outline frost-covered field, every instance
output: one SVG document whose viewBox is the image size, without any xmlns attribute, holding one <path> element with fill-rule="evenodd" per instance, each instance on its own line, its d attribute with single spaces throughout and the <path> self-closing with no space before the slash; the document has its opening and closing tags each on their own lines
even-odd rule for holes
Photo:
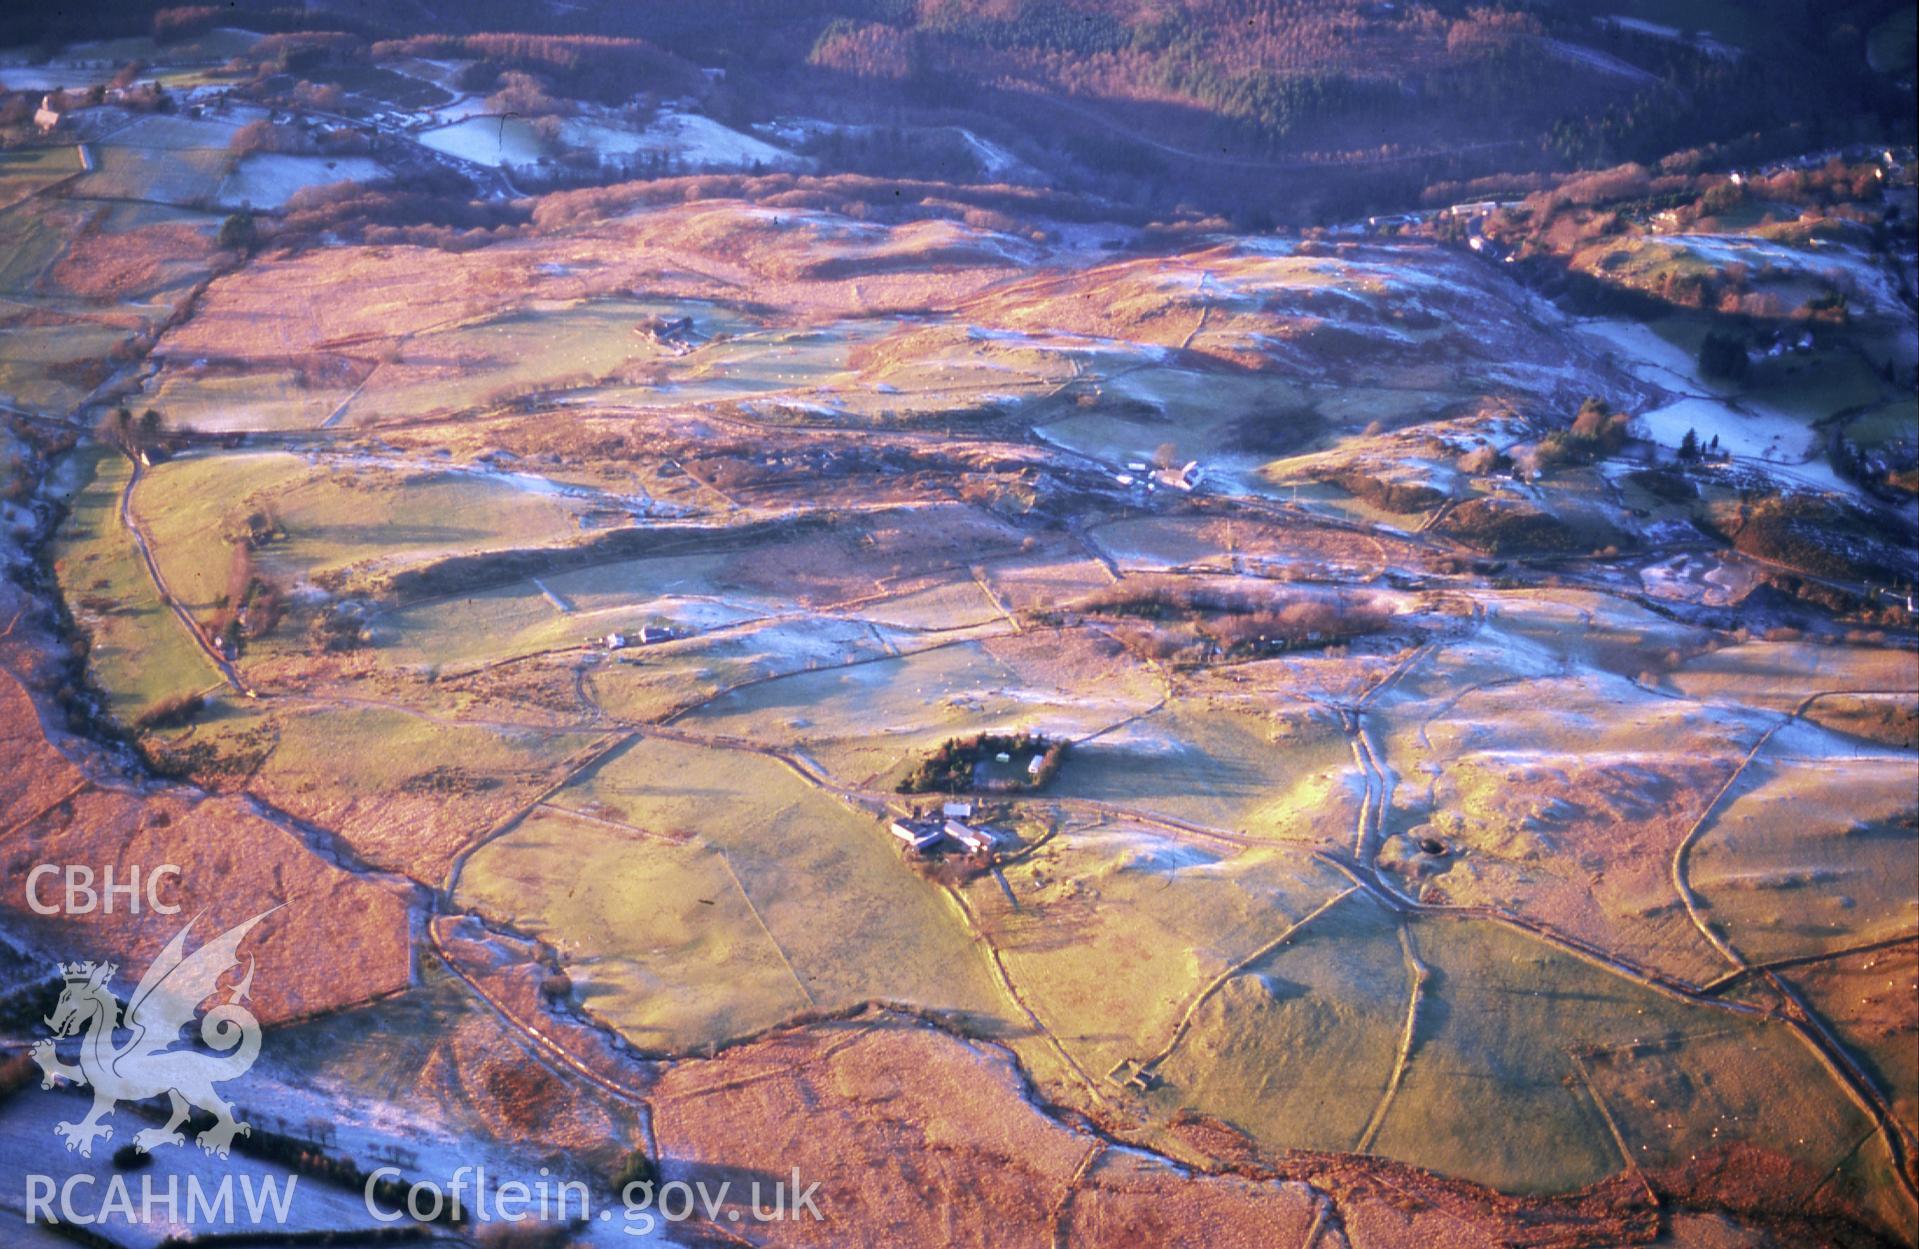
<svg viewBox="0 0 1919 1249">
<path fill-rule="evenodd" d="M 657 157 L 690 169 L 792 168 L 804 163 L 792 153 L 699 114 L 663 111 L 640 131 L 586 118 L 568 119 L 561 127 L 561 138 L 565 144 L 611 158 Z"/>
<path fill-rule="evenodd" d="M 246 204 L 258 209 L 278 209 L 294 194 L 305 187 L 341 182 L 369 182 L 388 176 L 386 168 L 370 158 L 354 157 L 335 158 L 263 153 L 249 156 L 239 161 L 221 185 L 217 197 L 221 206 L 236 207 Z"/>
<path fill-rule="evenodd" d="M 1739 395 L 1724 385 L 1700 376 L 1696 357 L 1643 323 L 1599 320 L 1582 324 L 1579 330 L 1609 345 L 1624 367 L 1677 398 L 1639 413 L 1635 424 L 1661 447 L 1678 447 L 1688 431 L 1693 431 L 1702 447 L 1712 447 L 1762 468 L 1788 487 L 1807 488 L 1845 495 L 1857 494 L 1859 487 L 1836 474 L 1825 456 L 1825 437 L 1800 413 L 1782 410 L 1768 402 L 1763 391 Z"/>
<path fill-rule="evenodd" d="M 1642 245 L 1698 258 L 1719 269 L 1733 265 L 1793 278 L 1810 278 L 1847 293 L 1863 312 L 1910 324 L 1914 313 L 1899 296 L 1884 265 L 1851 244 L 1814 237 L 1798 247 L 1751 235 L 1686 234 L 1670 236 L 1648 236 Z"/>
<path fill-rule="evenodd" d="M 531 124 L 520 118 L 477 114 L 419 133 L 418 140 L 425 146 L 466 161 L 495 168 L 536 163 L 547 154 L 547 147 Z"/>
</svg>

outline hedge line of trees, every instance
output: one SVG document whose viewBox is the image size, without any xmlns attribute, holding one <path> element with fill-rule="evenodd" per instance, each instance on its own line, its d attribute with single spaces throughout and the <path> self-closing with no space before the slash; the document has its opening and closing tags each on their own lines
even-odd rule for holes
<svg viewBox="0 0 1919 1249">
<path fill-rule="evenodd" d="M 1076 607 L 1085 613 L 1113 617 L 1128 617 L 1154 622 L 1156 628 L 1134 640 L 1157 658 L 1196 657 L 1210 650 L 1233 656 L 1306 646 L 1337 645 L 1384 630 L 1394 618 L 1390 605 L 1374 597 L 1348 594 L 1306 594 L 1172 584 L 1139 585 L 1130 581 L 1081 599 Z"/>
<path fill-rule="evenodd" d="M 948 738 L 897 785 L 899 793 L 955 793 L 980 787 L 975 772 L 980 762 L 1003 753 L 1015 758 L 1039 758 L 1041 762 L 1037 773 L 1020 772 L 996 788 L 1033 790 L 1045 787 L 1062 765 L 1069 743 L 1025 730 L 1014 734 L 982 733 L 962 738 Z"/>
</svg>

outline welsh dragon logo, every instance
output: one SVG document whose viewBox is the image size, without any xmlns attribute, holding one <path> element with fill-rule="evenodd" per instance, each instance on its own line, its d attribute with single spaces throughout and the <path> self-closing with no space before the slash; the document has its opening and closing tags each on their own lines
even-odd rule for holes
<svg viewBox="0 0 1919 1249">
<path fill-rule="evenodd" d="M 239 964 L 238 946 L 269 910 L 225 932 L 186 954 L 185 943 L 194 921 L 190 919 L 155 960 L 132 993 L 122 1020 L 120 1004 L 109 986 L 117 967 L 111 963 L 83 962 L 61 966 L 65 986 L 53 1014 L 44 1021 L 56 1038 L 37 1041 L 31 1055 L 44 1071 L 43 1089 L 60 1080 L 93 1087 L 94 1099 L 90 1112 L 80 1123 L 60 1122 L 54 1128 L 69 1150 L 90 1157 L 96 1140 L 112 1138 L 113 1126 L 102 1121 L 122 1101 L 136 1102 L 167 1095 L 172 1109 L 166 1125 L 136 1132 L 132 1143 L 141 1153 L 185 1141 L 180 1129 L 194 1106 L 215 1116 L 215 1124 L 197 1135 L 197 1143 L 210 1155 L 225 1158 L 235 1134 L 251 1133 L 248 1125 L 234 1120 L 232 1106 L 220 1097 L 215 1086 L 244 1074 L 257 1059 L 261 1036 L 259 1021 L 245 1005 L 253 977 L 252 958 L 238 983 L 222 989 L 220 979 Z M 200 1039 L 213 1053 L 173 1048 L 201 1004 L 218 992 L 224 999 L 200 1017 Z M 59 1060 L 56 1040 L 81 1035 L 77 1066 Z"/>
</svg>

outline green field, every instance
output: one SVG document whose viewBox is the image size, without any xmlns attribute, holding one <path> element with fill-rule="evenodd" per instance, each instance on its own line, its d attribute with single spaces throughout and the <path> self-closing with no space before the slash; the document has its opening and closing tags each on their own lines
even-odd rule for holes
<svg viewBox="0 0 1919 1249">
<path fill-rule="evenodd" d="M 453 668 L 602 639 L 609 633 L 634 634 L 646 624 L 665 626 L 692 637 L 718 629 L 730 631 L 780 612 L 782 604 L 762 586 L 746 583 L 735 561 L 740 552 L 726 545 L 705 553 L 610 560 L 585 567 L 558 571 L 396 610 L 383 619 L 392 632 L 391 653 L 395 661 L 416 664 L 443 663 Z M 621 656 L 637 663 L 661 652 Z M 661 534 L 663 545 L 680 537 L 667 532 Z M 676 646 L 670 652 L 677 660 L 686 648 Z M 821 621 L 816 627 L 829 632 L 831 622 Z M 694 643 L 703 656 L 706 645 Z"/>
<path fill-rule="evenodd" d="M 600 605 L 575 589 L 584 583 L 609 580 L 620 572 L 637 574 L 642 566 L 631 563 L 549 575 L 534 581 L 524 581 L 398 610 L 381 619 L 391 638 L 383 647 L 384 657 L 401 664 L 438 665 L 449 672 L 488 662 L 599 642 L 611 633 L 636 637 L 645 626 L 667 627 L 685 635 L 732 627 L 755 618 L 759 613 L 702 597 L 667 593 L 635 575 L 625 602 Z M 650 563 L 669 566 L 677 561 L 663 560 Z"/>
<path fill-rule="evenodd" d="M 1039 427 L 1038 432 L 1050 442 L 1082 452 L 1115 469 L 1131 463 L 1151 463 L 1169 448 L 1172 465 L 1198 461 L 1215 487 L 1225 483 L 1257 493 L 1267 488 L 1261 470 L 1267 465 L 1308 451 L 1349 423 L 1355 431 L 1378 416 L 1361 398 L 1278 380 L 1268 375 L 1171 367 L 1102 354 L 1094 360 L 1104 379 L 1097 403 L 1064 409 L 1065 414 Z M 1392 402 L 1400 407 L 1416 401 L 1401 393 Z M 1125 470 L 1137 478 L 1141 470 Z"/>
<path fill-rule="evenodd" d="M 1913 836 L 1915 757 L 1910 754 L 1866 755 L 1855 742 L 1806 725 L 1775 734 L 1752 769 L 1753 775 L 1704 829 L 1691 858 L 1691 881 L 1704 902 L 1706 920 L 1747 960 L 1764 961 L 1826 953 L 1911 932 L 1919 922 L 1919 904 L 1909 887 L 1919 876 L 1919 843 Z"/>
<path fill-rule="evenodd" d="M 473 855 L 459 881 L 459 900 L 522 926 L 570 953 L 584 1003 L 647 1048 L 679 1051 L 767 1026 L 804 1005 L 830 1010 L 872 997 L 975 1015 L 990 1028 L 1006 1014 L 981 952 L 968 936 L 963 918 L 937 886 L 913 873 L 878 820 L 814 789 L 775 760 L 646 738 L 618 751 L 553 795 L 554 812 L 521 825 Z"/>
<path fill-rule="evenodd" d="M 206 274 L 206 256 L 196 247 L 182 255 L 151 236 L 126 238 L 153 227 L 188 226 L 208 236 L 218 229 L 219 217 L 164 204 L 135 201 L 42 198 L 0 212 L 0 294 L 19 298 L 24 306 L 62 311 L 79 318 L 94 318 L 150 328 L 171 313 L 180 294 Z M 96 295 L 75 293 L 62 282 L 99 280 L 108 277 L 115 300 L 106 307 Z M 131 264 L 117 266 L 123 247 Z M 71 270 L 62 266 L 63 261 L 76 262 Z"/>
<path fill-rule="evenodd" d="M 1004 870 L 1005 891 L 989 876 L 969 883 L 968 897 L 1022 997 L 1083 1070 L 1098 1079 L 1124 1060 L 1144 1061 L 1173 1042 L 1182 1018 L 1209 983 L 1258 952 L 1350 884 L 1342 875 L 1296 850 L 1244 849 L 1176 839 L 1144 828 L 1105 824 L 1066 830 Z M 1230 999 L 1248 986 L 1228 981 Z"/>
<path fill-rule="evenodd" d="M 90 642 L 89 662 L 94 679 L 106 694 L 113 715 L 129 721 L 159 701 L 182 694 L 208 691 L 221 685 L 221 676 L 160 598 L 129 534 L 119 521 L 119 501 L 132 466 L 120 452 L 92 449 L 77 453 L 76 478 L 80 485 L 55 543 L 54 560 L 62 594 Z"/>
<path fill-rule="evenodd" d="M 147 400 L 167 413 L 176 426 L 212 433 L 313 428 L 322 424 L 352 394 L 350 384 L 313 384 L 297 369 L 253 369 L 242 373 L 196 372 L 188 368 L 164 367 L 147 391 Z"/>
<path fill-rule="evenodd" d="M 160 146 L 136 146 L 116 144 L 99 144 L 95 150 L 95 168 L 78 183 L 77 192 L 93 198 L 147 201 L 175 205 L 194 205 L 212 202 L 233 160 L 224 149 L 172 149 Z"/>
<path fill-rule="evenodd" d="M 794 394 L 797 402 L 839 404 L 845 375 L 854 347 L 885 332 L 886 325 L 871 321 L 846 322 L 815 330 L 760 329 L 730 310 L 695 305 L 682 311 L 694 317 L 696 332 L 714 334 L 713 339 L 684 357 L 664 356 L 646 361 L 641 372 L 658 377 L 609 382 L 585 392 L 584 397 L 603 403 L 643 406 L 749 400 L 764 396 Z"/>
<path fill-rule="evenodd" d="M 40 294 L 40 285 L 48 271 L 64 251 L 66 231 L 63 222 L 47 211 L 44 201 L 0 210 L 0 292 L 13 296 Z"/>
<path fill-rule="evenodd" d="M 344 89 L 379 106 L 414 111 L 434 109 L 451 102 L 453 97 L 448 91 L 432 83 L 376 65 L 349 64 L 328 67 L 318 72 L 317 81 L 336 83 Z"/>
<path fill-rule="evenodd" d="M 463 875 L 460 903 L 513 922 L 522 931 L 538 933 L 573 960 L 570 971 L 583 1003 L 644 1049 L 675 1053 L 693 1051 L 708 1041 L 758 1032 L 812 1005 L 810 993 L 788 968 L 781 947 L 759 926 L 752 901 L 732 872 L 726 852 L 696 837 L 681 843 L 555 811 L 539 812 L 473 857 Z"/>
<path fill-rule="evenodd" d="M 1334 1150 L 1360 1147 L 1512 1191 L 1561 1191 L 1598 1180 L 1626 1164 L 1600 1113 L 1601 1100 L 1616 1120 L 1633 1162 L 1654 1167 L 1681 1160 L 1736 1124 L 1741 1138 L 1763 1141 L 1817 1168 L 1841 1162 L 1868 1125 L 1861 1114 L 1831 1095 L 1830 1078 L 1783 1028 L 1681 1004 L 1491 924 L 1440 917 L 1402 924 L 1369 903 L 1348 900 L 1230 985 L 1202 1011 L 1186 1043 L 1162 1067 L 1166 1084 L 1152 1096 L 1161 1107 L 1193 1104 L 1276 1144 Z M 1414 1026 L 1397 1082 L 1393 1078 L 1410 1014 Z"/>
<path fill-rule="evenodd" d="M 241 123 L 207 117 L 195 117 L 177 113 L 154 113 L 139 117 L 112 133 L 110 146 L 160 151 L 224 153 L 232 137 L 241 127 Z"/>
<path fill-rule="evenodd" d="M 1118 730 L 1074 749 L 1049 793 L 1092 799 L 1221 829 L 1243 831 L 1265 840 L 1350 842 L 1357 801 L 1350 747 L 1335 723 L 1303 707 L 1275 708 L 1249 703 L 1179 699 Z"/>
<path fill-rule="evenodd" d="M 512 819 L 540 794 L 564 779 L 566 767 L 604 739 L 599 735 L 485 721 L 462 723 L 367 699 L 361 702 L 269 704 L 277 719 L 275 745 L 250 781 L 250 790 L 282 809 L 333 830 L 367 862 L 423 880 L 440 880 L 456 856 L 488 829 Z"/>
<path fill-rule="evenodd" d="M 718 697 L 679 723 L 691 729 L 800 747 L 837 777 L 885 789 L 897 781 L 918 757 L 947 738 L 987 730 L 1009 731 L 1023 728 L 1069 739 L 1084 736 L 1150 707 L 1153 695 L 1143 687 L 1134 698 L 1121 691 L 1035 686 L 1020 670 L 1002 661 L 988 644 L 970 642 L 917 650 L 896 658 L 782 677 Z"/>
<path fill-rule="evenodd" d="M 1888 443 L 1910 442 L 1919 437 L 1919 397 L 1909 395 L 1873 407 L 1851 419 L 1845 426 L 1845 434 L 1867 452 Z"/>
<path fill-rule="evenodd" d="M 1892 1110 L 1904 1123 L 1919 1120 L 1919 1065 L 1912 1062 L 1912 1020 L 1905 1015 L 1901 984 L 1910 985 L 1919 965 L 1919 954 L 1909 942 L 1902 948 L 1879 949 L 1804 965 L 1788 973 L 1789 979 L 1830 1024 L 1870 1074 L 1888 1094 Z"/>
<path fill-rule="evenodd" d="M 78 405 L 108 375 L 110 354 L 130 337 L 129 328 L 90 320 L 41 317 L 36 324 L 7 326 L 0 336 L 0 395 L 8 395 L 15 404 L 45 411 L 64 412 Z"/>
<path fill-rule="evenodd" d="M 711 306 L 625 299 L 607 299 L 523 309 L 406 340 L 375 371 L 338 420 L 346 426 L 373 425 L 388 420 L 495 406 L 526 393 L 567 391 L 604 384 L 630 370 L 660 370 L 676 359 L 635 330 L 654 317 L 693 316 L 700 334 L 730 333 L 737 320 Z"/>
<path fill-rule="evenodd" d="M 1393 918 L 1375 903 L 1353 896 L 1336 904 L 1269 955 L 1246 967 L 1199 1007 L 1190 1029 L 1157 1068 L 1162 1081 L 1149 1100 L 1164 1115 L 1186 1105 L 1219 1116 L 1259 1138 L 1306 1148 L 1348 1150 L 1358 1148 L 1386 1092 L 1406 1017 L 1409 975 Z M 1281 936 L 1300 912 L 1269 920 L 1268 940 Z"/>
<path fill-rule="evenodd" d="M 1769 410 L 1788 412 L 1812 422 L 1823 421 L 1841 412 L 1875 405 L 1892 396 L 1893 390 L 1871 364 L 1849 351 L 1819 352 L 1803 360 L 1793 359 L 1785 364 L 1771 360 L 1755 367 L 1746 387 L 1747 398 Z"/>
<path fill-rule="evenodd" d="M 143 481 L 135 504 L 155 528 L 157 549 L 170 581 L 179 576 L 183 594 L 200 603 L 223 591 L 227 554 L 221 532 L 238 527 L 253 509 L 270 512 L 287 534 L 255 554 L 260 568 L 291 581 L 348 570 L 367 576 L 449 555 L 559 540 L 579 532 L 576 507 L 564 495 L 523 488 L 507 477 L 434 468 L 388 466 L 352 458 L 312 460 L 280 451 L 185 457 L 156 467 Z"/>
<path fill-rule="evenodd" d="M 1796 707 L 1808 694 L 1822 690 L 1859 690 L 1911 688 L 1913 669 L 1910 652 L 1816 645 L 1798 641 L 1753 641 L 1724 646 L 1693 658 L 1668 678 L 1675 688 L 1700 701 L 1722 703 L 1738 702 L 1750 706 L 1786 711 Z"/>
<path fill-rule="evenodd" d="M 801 616 L 743 626 L 622 655 L 595 668 L 586 679 L 597 704 L 612 716 L 651 721 L 704 703 L 725 691 L 797 672 L 838 667 L 894 654 L 903 639 L 892 639 L 862 621 Z"/>
<path fill-rule="evenodd" d="M 260 36 L 247 30 L 219 27 L 186 36 L 179 40 L 161 44 L 149 35 L 132 35 L 74 44 L 66 50 L 66 57 L 76 61 L 105 61 L 116 65 L 135 60 L 152 65 L 186 65 L 219 63 L 247 52 Z"/>
<path fill-rule="evenodd" d="M 81 171 L 82 165 L 77 147 L 45 147 L 0 151 L 0 207 L 9 206 L 45 187 Z"/>
<path fill-rule="evenodd" d="M 296 457 L 278 454 L 191 456 L 163 462 L 144 473 L 131 504 L 153 540 L 156 558 L 172 592 L 195 615 L 207 613 L 226 592 L 233 537 L 246 533 L 245 517 L 251 509 L 308 477 L 309 467 Z"/>
<path fill-rule="evenodd" d="M 565 758 L 591 745 L 593 735 L 449 722 L 382 706 L 341 706 L 286 715 L 279 745 L 262 777 L 269 786 L 299 789 L 310 778 L 328 776 L 334 792 L 319 796 L 325 802 L 377 801 L 389 795 L 433 793 L 424 780 L 453 773 L 471 780 L 476 792 L 490 792 L 510 780 L 516 782 L 541 776 Z M 346 760 L 339 754 L 342 741 L 360 743 Z"/>
</svg>

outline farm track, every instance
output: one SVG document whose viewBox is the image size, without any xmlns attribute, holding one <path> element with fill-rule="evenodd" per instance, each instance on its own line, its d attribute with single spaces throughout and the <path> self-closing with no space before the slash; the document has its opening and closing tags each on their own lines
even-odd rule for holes
<svg viewBox="0 0 1919 1249">
<path fill-rule="evenodd" d="M 1727 972 L 1700 987 L 1703 993 L 1720 992 L 1748 976 L 1754 974 L 1816 964 L 1916 943 L 1919 943 L 1919 932 L 1912 932 L 1815 953 L 1781 958 L 1760 963 L 1750 963 Z"/>
<path fill-rule="evenodd" d="M 1017 986 L 997 945 L 986 935 L 975 911 L 962 890 L 949 884 L 944 891 L 973 936 L 986 950 L 988 963 L 1003 994 L 1011 1005 L 1026 1018 L 1035 1035 L 1043 1040 L 1067 1072 L 1079 1083 L 1084 1092 L 1096 1106 L 1107 1100 L 1098 1085 L 1066 1048 L 1056 1034 L 1044 1024 Z"/>
<path fill-rule="evenodd" d="M 1419 958 L 1409 929 L 1403 918 L 1396 931 L 1408 974 L 1408 1006 L 1394 1062 L 1381 1097 L 1354 1147 L 1355 1152 L 1369 1152 L 1384 1124 L 1401 1085 L 1415 1047 L 1422 996 L 1431 971 Z"/>
<path fill-rule="evenodd" d="M 431 920 L 425 926 L 426 936 L 436 957 L 499 1021 L 524 1039 L 535 1056 L 550 1072 L 562 1078 L 576 1077 L 625 1102 L 646 1104 L 646 1092 L 612 1079 L 577 1058 L 564 1042 L 535 1023 L 523 1019 L 468 972 L 445 943 Z"/>
<path fill-rule="evenodd" d="M 0 842 L 5 842 L 23 829 L 30 826 L 80 795 L 96 788 L 96 784 L 91 778 L 84 778 L 57 796 L 26 815 L 16 820 L 5 829 L 0 831 Z"/>
<path fill-rule="evenodd" d="M 1591 1070 L 1579 1052 L 1573 1050 L 1568 1052 L 1588 1095 L 1602 1119 L 1619 1154 L 1623 1169 L 1629 1173 L 1638 1174 L 1638 1165 L 1631 1152 L 1630 1146 L 1592 1078 Z"/>
<path fill-rule="evenodd" d="M 1073 1203 L 1086 1178 L 1109 1148 L 1105 1140 L 1095 1140 L 1083 1156 L 1068 1180 L 1060 1197 L 1054 1204 L 1050 1213 L 1049 1225 L 1051 1249 L 1068 1249 L 1068 1221 Z"/>
<path fill-rule="evenodd" d="M 1817 691 L 1807 695 L 1789 712 L 1767 728 L 1754 743 L 1696 818 L 1675 848 L 1671 866 L 1671 876 L 1674 888 L 1695 928 L 1732 966 L 1734 973 L 1744 973 L 1749 969 L 1743 956 L 1714 932 L 1702 913 L 1697 896 L 1690 884 L 1689 861 L 1692 847 L 1719 810 L 1728 795 L 1745 774 L 1776 733 L 1802 718 L 1815 703 L 1830 697 L 1884 695 L 1905 695 L 1911 691 L 1872 688 Z"/>
<path fill-rule="evenodd" d="M 1183 352 L 1189 351 L 1198 335 L 1204 331 L 1209 321 L 1213 305 L 1205 300 L 1206 288 L 1212 278 L 1211 270 L 1201 270 L 1194 294 L 1201 300 L 1200 314 L 1194 326 L 1183 338 L 1178 346 L 1178 351 Z"/>
<path fill-rule="evenodd" d="M 1330 1195 L 1319 1192 L 1313 1220 L 1299 1249 L 1317 1249 L 1322 1233 L 1339 1223 Z M 1343 1235 L 1341 1239 L 1342 1245 L 1344 1241 Z"/>
<path fill-rule="evenodd" d="M 160 599 L 227 684 L 238 693 L 252 700 L 260 696 L 243 681 L 233 666 L 206 637 L 203 631 L 170 591 L 152 553 L 150 541 L 132 506 L 133 494 L 146 468 L 139 455 L 127 453 L 131 471 L 116 506 L 119 520 L 132 539 Z M 19 412 L 38 422 L 72 431 L 88 408 L 100 402 L 129 384 L 130 379 L 152 374 L 156 367 L 153 357 L 147 356 L 113 371 L 67 412 L 63 418 L 51 418 L 39 412 Z M 215 274 L 210 274 L 194 284 L 153 331 L 154 342 L 189 317 Z"/>
<path fill-rule="evenodd" d="M 1434 531 L 1454 509 L 1459 501 L 1455 498 L 1449 497 L 1440 504 L 1419 523 L 1414 532 L 1424 534 Z"/>
<path fill-rule="evenodd" d="M 160 598 L 198 648 L 234 691 L 250 699 L 257 699 L 261 696 L 241 678 L 231 662 L 206 638 L 205 633 L 171 592 L 152 552 L 149 539 L 132 506 L 132 497 L 145 469 L 137 456 L 130 456 L 132 468 L 118 504 L 118 513 L 121 523 L 133 540 L 147 572 Z"/>
<path fill-rule="evenodd" d="M 306 850 L 336 867 L 361 878 L 377 882 L 411 898 L 426 888 L 409 876 L 375 866 L 364 859 L 342 838 L 330 830 L 294 815 L 250 792 L 241 791 L 240 799 L 256 817 L 272 825 L 295 840 Z"/>
<path fill-rule="evenodd" d="M 785 949 L 773 932 L 725 852 L 715 846 L 714 852 L 759 930 L 780 961 L 809 1010 L 816 1008 L 818 1003 L 793 964 Z"/>
<path fill-rule="evenodd" d="M 1005 621 L 1015 634 L 1024 633 L 1023 628 L 1015 614 L 1009 610 L 987 581 L 982 570 L 976 567 L 972 571 L 973 579 L 982 594 L 997 614 Z"/>
</svg>

